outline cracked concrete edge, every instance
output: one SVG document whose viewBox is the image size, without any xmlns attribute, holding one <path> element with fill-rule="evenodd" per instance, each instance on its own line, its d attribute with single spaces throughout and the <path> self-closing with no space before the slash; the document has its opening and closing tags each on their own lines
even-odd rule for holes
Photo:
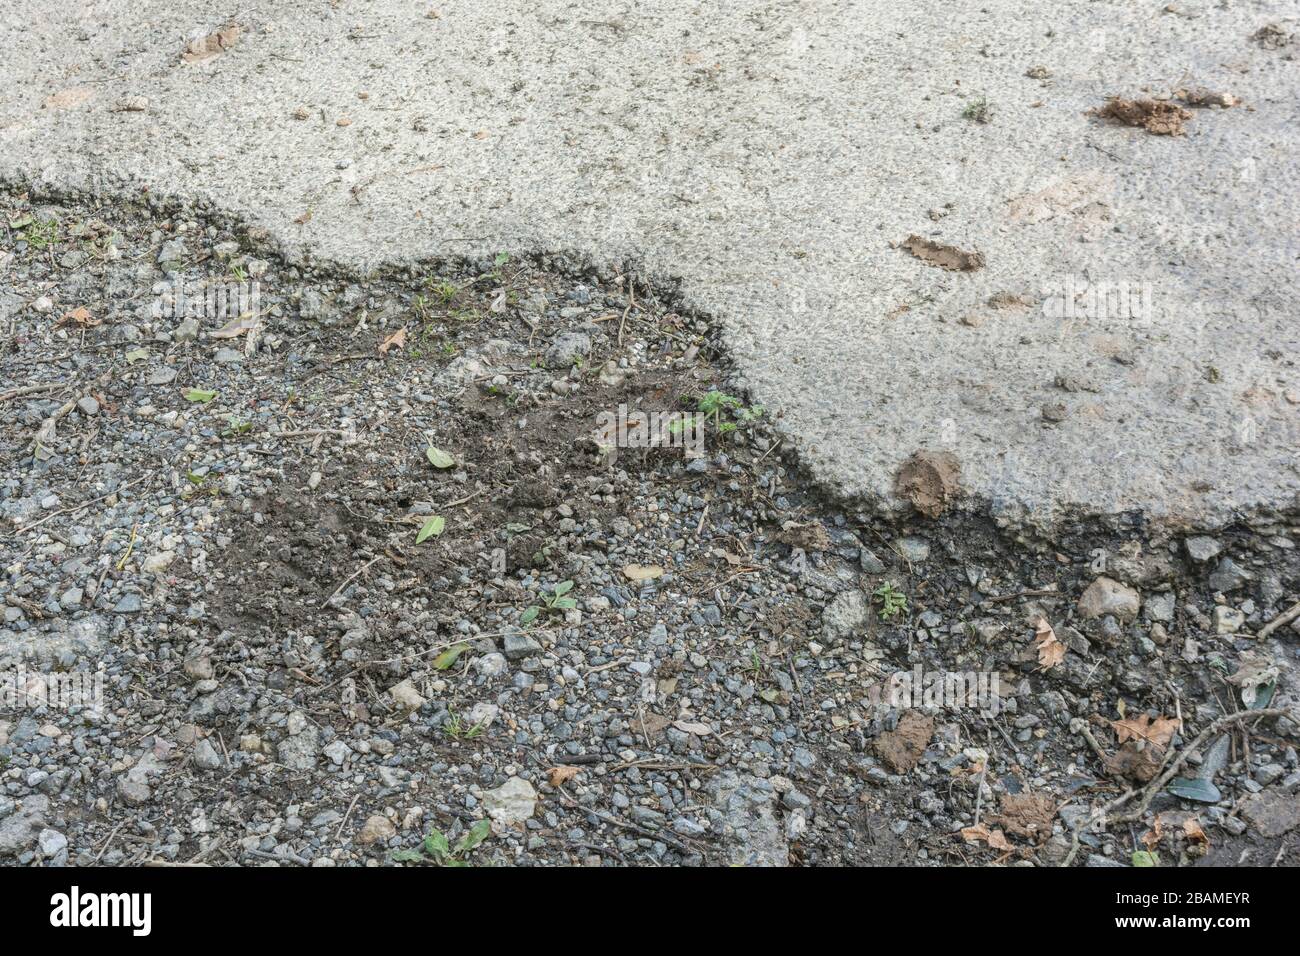
<svg viewBox="0 0 1300 956">
<path fill-rule="evenodd" d="M 233 231 L 247 236 L 254 248 L 277 257 L 311 275 L 333 277 L 361 283 L 383 279 L 413 279 L 415 271 L 442 268 L 459 271 L 502 252 L 579 279 L 585 273 L 628 276 L 675 311 L 702 320 L 720 333 L 724 352 L 723 368 L 756 404 L 765 405 L 765 386 L 753 379 L 735 348 L 734 324 L 718 316 L 716 302 L 698 294 L 687 280 L 658 264 L 630 253 L 602 255 L 599 251 L 579 248 L 558 249 L 535 243 L 503 247 L 500 242 L 472 241 L 457 253 L 414 253 L 353 263 L 322 254 L 315 243 L 286 235 L 271 221 L 229 205 L 201 188 L 164 192 L 132 179 L 85 171 L 51 180 L 21 170 L 0 169 L 0 189 L 26 191 L 34 202 L 51 204 L 68 201 L 143 202 L 168 215 L 182 212 L 227 225 Z M 1102 511 L 1082 505 L 1055 506 L 1051 511 L 1029 509 L 1017 501 L 970 493 L 963 487 L 942 514 L 928 523 L 958 527 L 966 520 L 989 520 L 1002 532 L 1027 544 L 1048 545 L 1066 533 L 1088 539 L 1134 531 L 1161 540 L 1177 535 L 1231 531 L 1250 536 L 1278 534 L 1279 525 L 1300 522 L 1300 490 L 1282 505 L 1254 500 L 1229 511 L 1195 514 L 1173 509 L 1167 513 L 1138 508 Z M 785 426 L 777 414 L 773 425 L 798 465 L 806 491 L 826 505 L 900 525 L 922 517 L 888 485 L 871 490 L 851 486 L 833 456 L 823 454 Z"/>
</svg>

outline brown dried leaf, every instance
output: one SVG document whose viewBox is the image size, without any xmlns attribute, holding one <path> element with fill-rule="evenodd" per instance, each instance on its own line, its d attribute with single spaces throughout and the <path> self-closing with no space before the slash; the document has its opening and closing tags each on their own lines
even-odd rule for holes
<svg viewBox="0 0 1300 956">
<path fill-rule="evenodd" d="M 981 823 L 974 826 L 964 828 L 960 831 L 965 843 L 985 842 L 990 848 L 1002 851 L 1009 851 L 1013 849 L 1003 832 L 997 829 L 990 830 L 986 825 Z"/>
<path fill-rule="evenodd" d="M 378 350 L 380 354 L 387 354 L 391 348 L 403 349 L 406 344 L 407 335 L 405 327 L 401 327 L 389 336 L 379 345 Z"/>
<path fill-rule="evenodd" d="M 79 327 L 86 328 L 94 327 L 101 324 L 101 320 L 94 319 L 87 308 L 83 306 L 79 306 L 63 315 L 55 326 L 61 326 L 65 324 L 74 324 Z"/>
<path fill-rule="evenodd" d="M 1207 835 L 1196 817 L 1189 817 L 1183 824 L 1183 830 L 1185 835 L 1190 842 L 1209 846 L 1209 840 Z"/>
<path fill-rule="evenodd" d="M 548 770 L 548 781 L 551 787 L 556 788 L 560 787 L 569 780 L 577 776 L 580 768 L 564 765 L 553 767 Z"/>
<path fill-rule="evenodd" d="M 1144 712 L 1136 717 L 1110 722 L 1117 733 L 1118 743 L 1123 744 L 1129 740 L 1137 740 L 1146 741 L 1162 749 L 1167 747 L 1173 736 L 1181 728 L 1178 719 L 1160 716 L 1153 721 Z"/>
<path fill-rule="evenodd" d="M 1041 616 L 1036 619 L 1035 624 L 1036 631 L 1035 640 L 1039 661 L 1043 669 L 1049 669 L 1058 665 L 1063 661 L 1067 649 L 1065 645 L 1059 641 L 1050 623 Z"/>
</svg>

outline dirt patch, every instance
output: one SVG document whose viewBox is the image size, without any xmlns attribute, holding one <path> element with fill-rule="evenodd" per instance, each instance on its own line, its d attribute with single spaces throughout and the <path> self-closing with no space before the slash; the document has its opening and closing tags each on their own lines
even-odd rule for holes
<svg viewBox="0 0 1300 956">
<path fill-rule="evenodd" d="M 934 735 L 935 723 L 933 718 L 914 711 L 909 710 L 900 717 L 895 730 L 881 733 L 876 740 L 873 748 L 882 761 L 896 773 L 906 774 L 916 767 Z"/>
<path fill-rule="evenodd" d="M 1155 135 L 1185 135 L 1184 122 L 1192 117 L 1191 113 L 1171 102 L 1148 99 L 1131 100 L 1116 96 L 1109 99 L 1105 105 L 1090 111 L 1093 115 L 1121 124 L 1145 129 Z"/>
<path fill-rule="evenodd" d="M 928 264 L 950 271 L 975 271 L 985 266 L 985 256 L 977 251 L 966 251 L 953 246 L 939 243 L 912 234 L 899 245 L 917 258 Z"/>
<path fill-rule="evenodd" d="M 1044 842 L 1052 834 L 1052 822 L 1056 814 L 1056 803 L 1050 795 L 1038 793 L 1006 794 L 1001 800 L 1001 812 L 991 818 L 991 822 L 1004 828 L 1007 833 L 1038 843 Z"/>
<path fill-rule="evenodd" d="M 899 497 L 909 501 L 918 512 L 928 517 L 937 517 L 952 503 L 960 489 L 960 464 L 950 452 L 921 450 L 912 455 L 900 468 L 895 481 L 895 492 Z"/>
</svg>

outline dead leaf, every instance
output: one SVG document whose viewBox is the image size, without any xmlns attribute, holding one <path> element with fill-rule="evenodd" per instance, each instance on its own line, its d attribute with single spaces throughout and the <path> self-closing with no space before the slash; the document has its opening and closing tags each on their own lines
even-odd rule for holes
<svg viewBox="0 0 1300 956">
<path fill-rule="evenodd" d="M 622 567 L 622 572 L 630 581 L 640 581 L 656 579 L 664 574 L 664 568 L 654 565 L 648 565 L 630 564 Z"/>
<path fill-rule="evenodd" d="M 1065 645 L 1059 641 L 1050 623 L 1043 617 L 1039 616 L 1035 622 L 1036 634 L 1034 638 L 1038 655 L 1039 663 L 1044 670 L 1057 666 L 1063 661 L 1067 649 Z"/>
<path fill-rule="evenodd" d="M 221 328 L 211 333 L 210 337 L 214 339 L 231 339 L 254 329 L 257 324 L 256 316 L 249 314 L 242 314 Z"/>
<path fill-rule="evenodd" d="M 1185 835 L 1190 842 L 1209 846 L 1209 839 L 1196 817 L 1189 817 L 1183 824 L 1183 830 Z"/>
<path fill-rule="evenodd" d="M 97 326 L 101 324 L 101 320 L 94 319 L 88 309 L 83 306 L 79 306 L 63 315 L 56 325 L 56 327 L 71 323 L 83 328 L 88 328 Z"/>
<path fill-rule="evenodd" d="M 556 788 L 560 787 L 569 780 L 577 776 L 579 772 L 579 768 L 565 765 L 562 765 L 551 768 L 547 771 L 548 775 L 548 781 L 551 787 Z"/>
<path fill-rule="evenodd" d="M 239 24 L 230 23 L 222 28 L 202 38 L 190 41 L 180 56 L 185 63 L 201 62 L 217 56 L 229 49 L 238 41 L 243 29 Z"/>
<path fill-rule="evenodd" d="M 405 327 L 401 327 L 385 339 L 380 345 L 378 349 L 380 354 L 386 354 L 392 348 L 396 348 L 401 349 L 405 347 L 407 335 Z"/>
<path fill-rule="evenodd" d="M 1118 741 L 1121 745 L 1130 740 L 1146 741 L 1162 749 L 1168 746 L 1174 735 L 1180 728 L 1180 722 L 1175 718 L 1161 716 L 1152 721 L 1147 714 L 1143 713 L 1135 717 L 1110 722 L 1117 734 Z"/>
<path fill-rule="evenodd" d="M 985 266 L 985 258 L 981 252 L 968 252 L 953 246 L 938 243 L 916 235 L 911 235 L 899 245 L 922 261 L 949 271 L 975 271 Z"/>
<path fill-rule="evenodd" d="M 1002 851 L 1011 851 L 1013 848 L 1001 830 L 995 829 L 991 830 L 983 823 L 977 825 L 964 828 L 960 831 L 963 838 L 967 843 L 985 842 L 990 848 Z"/>
<path fill-rule="evenodd" d="M 707 736 L 713 733 L 712 728 L 708 725 L 703 723 L 680 720 L 674 722 L 673 726 L 680 731 L 684 733 L 693 734 L 697 736 Z"/>
</svg>

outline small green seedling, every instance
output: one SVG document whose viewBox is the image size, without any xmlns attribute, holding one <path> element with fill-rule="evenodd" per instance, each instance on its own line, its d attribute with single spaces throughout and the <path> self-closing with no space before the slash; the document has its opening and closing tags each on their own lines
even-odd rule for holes
<svg viewBox="0 0 1300 956">
<path fill-rule="evenodd" d="M 42 251 L 58 243 L 59 239 L 59 225 L 56 219 L 43 220 L 29 217 L 22 222 L 23 231 L 22 236 L 31 248 L 38 251 Z"/>
<path fill-rule="evenodd" d="M 466 727 L 459 713 L 452 712 L 445 721 L 442 729 L 447 736 L 455 740 L 472 740 L 480 736 L 485 728 L 485 724 L 481 721 Z"/>
<path fill-rule="evenodd" d="M 905 595 L 889 583 L 883 583 L 872 593 L 880 605 L 880 616 L 885 620 L 891 620 L 907 611 L 907 599 Z"/>
<path fill-rule="evenodd" d="M 697 408 L 707 419 L 711 417 L 719 434 L 725 434 L 736 431 L 739 426 L 748 424 L 761 417 L 763 413 L 762 406 L 745 407 L 741 399 L 717 390 L 711 390 L 700 397 Z M 733 420 L 723 420 L 723 412 L 729 412 Z M 684 422 L 678 429 L 685 426 Z"/>
<path fill-rule="evenodd" d="M 576 600 L 565 596 L 574 586 L 573 580 L 566 580 L 556 585 L 550 595 L 543 598 L 546 611 L 561 612 L 576 608 L 577 604 Z M 543 608 L 540 606 L 534 605 L 527 608 L 521 616 L 520 623 L 526 626 L 536 620 Z"/>
<path fill-rule="evenodd" d="M 452 848 L 447 838 L 440 830 L 434 829 L 428 833 L 419 849 L 394 851 L 391 855 L 393 862 L 428 862 L 439 866 L 462 867 L 470 865 L 465 860 L 466 855 L 485 840 L 492 830 L 489 819 L 483 819 L 475 823 Z"/>
<path fill-rule="evenodd" d="M 992 106 L 986 97 L 982 97 L 967 104 L 962 113 L 963 118 L 982 124 L 988 124 L 992 118 Z"/>
</svg>

